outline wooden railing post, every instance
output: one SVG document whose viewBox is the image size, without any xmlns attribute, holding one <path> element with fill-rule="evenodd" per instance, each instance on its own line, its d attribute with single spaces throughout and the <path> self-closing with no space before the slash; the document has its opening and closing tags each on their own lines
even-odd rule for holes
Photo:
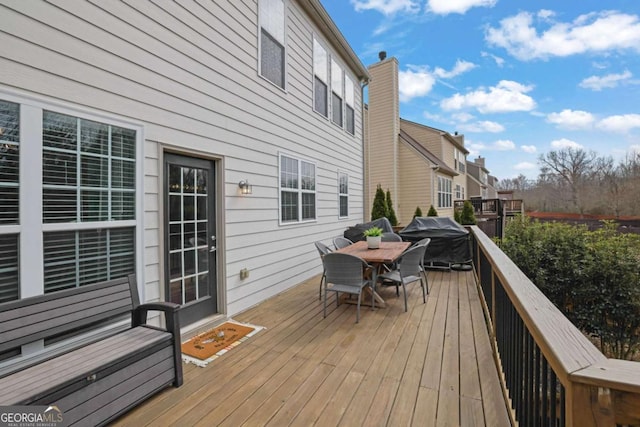
<svg viewBox="0 0 640 427">
<path fill-rule="evenodd" d="M 573 382 L 570 386 L 566 388 L 567 392 L 566 404 L 567 422 L 567 426 L 594 427 L 613 427 L 616 425 L 611 393 L 610 389 L 583 384 Z"/>
</svg>

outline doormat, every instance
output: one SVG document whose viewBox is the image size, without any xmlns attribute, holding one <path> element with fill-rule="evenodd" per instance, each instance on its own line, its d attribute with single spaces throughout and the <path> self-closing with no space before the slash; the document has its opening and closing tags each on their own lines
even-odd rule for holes
<svg viewBox="0 0 640 427">
<path fill-rule="evenodd" d="M 263 329 L 264 327 L 231 321 L 228 321 L 218 326 L 194 337 L 182 344 L 182 360 L 187 363 L 192 363 L 198 366 L 204 367 L 210 362 L 226 353 Z"/>
</svg>

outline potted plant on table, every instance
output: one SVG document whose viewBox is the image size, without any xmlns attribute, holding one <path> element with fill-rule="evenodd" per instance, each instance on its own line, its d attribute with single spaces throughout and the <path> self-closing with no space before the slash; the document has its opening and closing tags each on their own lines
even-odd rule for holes
<svg viewBox="0 0 640 427">
<path fill-rule="evenodd" d="M 379 227 L 374 226 L 364 231 L 364 235 L 366 238 L 369 249 L 377 249 L 380 247 L 381 237 L 382 239 L 383 230 Z"/>
</svg>

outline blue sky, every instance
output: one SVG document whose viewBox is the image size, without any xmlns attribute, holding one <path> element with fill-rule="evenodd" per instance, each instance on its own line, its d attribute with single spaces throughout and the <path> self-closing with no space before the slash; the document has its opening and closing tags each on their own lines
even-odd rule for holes
<svg viewBox="0 0 640 427">
<path fill-rule="evenodd" d="M 323 0 L 323 4 L 364 64 L 369 65 L 378 61 L 378 52 L 382 50 L 398 59 L 400 72 L 401 117 L 448 131 L 463 133 L 472 161 L 479 155 L 486 157 L 486 167 L 498 178 L 511 178 L 521 174 L 534 179 L 538 174 L 538 157 L 546 152 L 566 147 L 578 147 L 620 160 L 631 150 L 640 152 L 640 0 L 529 0 Z"/>
</svg>

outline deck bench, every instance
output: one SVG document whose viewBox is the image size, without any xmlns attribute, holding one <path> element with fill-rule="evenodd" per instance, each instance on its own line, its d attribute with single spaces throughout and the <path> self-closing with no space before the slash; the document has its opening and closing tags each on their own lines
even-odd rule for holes
<svg viewBox="0 0 640 427">
<path fill-rule="evenodd" d="M 182 383 L 180 328 L 178 318 L 179 305 L 165 302 L 140 304 L 134 275 L 127 277 L 0 304 L 0 354 L 7 353 L 31 342 L 50 339 L 114 319 L 130 317 L 131 326 L 79 346 L 68 351 L 0 375 L 0 406 L 17 405 L 55 405 L 61 410 L 66 425 L 103 425 L 113 420 L 153 394 L 170 385 L 179 387 Z M 146 324 L 148 311 L 162 311 L 165 315 L 166 330 Z"/>
</svg>

